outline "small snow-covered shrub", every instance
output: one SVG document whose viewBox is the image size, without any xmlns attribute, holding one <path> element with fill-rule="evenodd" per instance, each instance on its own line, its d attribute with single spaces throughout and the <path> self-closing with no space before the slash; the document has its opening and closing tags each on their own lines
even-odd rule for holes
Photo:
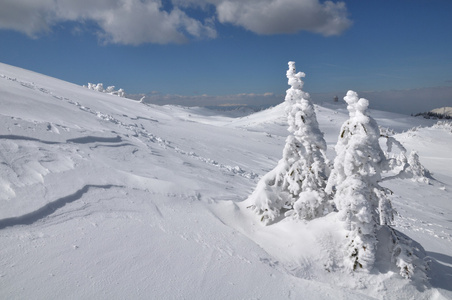
<svg viewBox="0 0 452 300">
<path fill-rule="evenodd" d="M 439 121 L 433 126 L 434 128 L 443 129 L 451 133 L 452 133 L 452 121 L 448 120 L 449 121 Z"/>
<path fill-rule="evenodd" d="M 392 171 L 396 174 L 389 178 L 410 178 L 414 181 L 421 182 L 428 184 L 430 183 L 429 179 L 430 173 L 421 163 L 418 155 L 416 151 L 411 151 L 407 158 L 407 151 L 403 145 L 393 137 L 381 135 L 387 139 L 386 142 L 387 149 L 384 153 L 386 157 L 386 163 L 382 165 L 382 170 L 388 172 Z M 395 151 L 393 146 L 396 146 L 398 152 Z"/>
<path fill-rule="evenodd" d="M 254 191 L 249 198 L 252 202 L 251 207 L 253 211 L 261 217 L 260 219 L 265 225 L 273 221 L 280 216 L 281 210 L 288 201 L 289 195 L 283 175 L 288 171 L 283 160 L 280 160 L 276 167 L 261 178 L 258 183 Z"/>
<path fill-rule="evenodd" d="M 104 93 L 107 93 L 112 95 L 116 95 L 120 97 L 125 97 L 125 92 L 123 89 L 115 90 L 115 86 L 108 86 L 105 90 L 102 83 L 95 84 L 89 83 L 88 84 L 88 85 L 83 87 L 89 88 L 87 89 L 93 90 Z"/>
<path fill-rule="evenodd" d="M 428 177 L 430 177 L 430 173 L 420 162 L 419 157 L 416 151 L 411 151 L 407 161 L 408 165 L 408 166 L 405 171 L 406 173 L 411 175 L 413 181 L 422 182 L 428 184 L 430 183 Z"/>
<path fill-rule="evenodd" d="M 424 282 L 427 280 L 427 273 L 429 268 L 427 256 L 422 246 L 404 234 L 388 226 L 380 226 L 378 233 L 379 247 L 378 251 L 379 259 L 384 259 L 388 261 L 381 263 L 391 263 L 393 267 L 397 268 L 399 272 L 399 275 L 407 279 L 411 279 L 415 281 Z"/>
<path fill-rule="evenodd" d="M 380 135 L 385 136 L 391 136 L 395 134 L 393 133 L 395 133 L 393 129 L 383 127 L 379 126 L 380 131 Z"/>
<path fill-rule="evenodd" d="M 110 93 L 114 92 L 114 90 L 115 86 L 108 86 L 106 90 L 105 88 L 105 93 Z"/>
</svg>

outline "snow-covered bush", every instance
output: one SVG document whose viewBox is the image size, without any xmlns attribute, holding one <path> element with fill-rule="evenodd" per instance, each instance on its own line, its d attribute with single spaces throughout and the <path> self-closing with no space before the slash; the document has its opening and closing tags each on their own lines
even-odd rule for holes
<svg viewBox="0 0 452 300">
<path fill-rule="evenodd" d="M 114 92 L 114 90 L 115 86 L 108 86 L 106 90 L 105 88 L 105 93 L 110 93 Z"/>
<path fill-rule="evenodd" d="M 385 191 L 378 183 L 381 178 L 381 170 L 386 161 L 384 154 L 378 142 L 380 132 L 376 122 L 366 113 L 369 102 L 365 99 L 359 98 L 356 92 L 350 90 L 344 98 L 347 103 L 350 117 L 342 126 L 335 150 L 337 155 L 334 161 L 334 168 L 329 179 L 326 191 L 334 195 L 334 202 L 338 211 L 338 216 L 343 221 L 347 232 L 347 244 L 345 248 L 345 266 L 352 270 L 359 268 L 370 270 L 374 263 L 377 244 L 376 234 L 379 225 L 387 225 L 393 220 L 393 211 L 391 203 L 387 197 Z"/>
<path fill-rule="evenodd" d="M 403 277 L 421 283 L 426 281 L 428 277 L 427 274 L 429 268 L 427 256 L 422 246 L 404 234 L 388 226 L 380 226 L 377 235 L 379 243 L 378 255 L 379 255 L 378 259 L 384 264 L 390 263 L 396 266 L 399 270 L 399 274 Z"/>
<path fill-rule="evenodd" d="M 428 184 L 430 183 L 428 177 L 430 177 L 430 173 L 420 162 L 419 157 L 416 151 L 412 151 L 409 156 L 408 159 L 408 167 L 405 172 L 411 175 L 413 181 L 422 182 Z"/>
<path fill-rule="evenodd" d="M 94 90 L 100 92 L 107 93 L 112 95 L 116 95 L 120 97 L 125 97 L 125 92 L 123 89 L 115 90 L 115 86 L 108 86 L 105 90 L 102 83 L 95 84 L 89 83 L 88 84 L 88 85 L 83 87 L 89 88 L 87 89 Z"/>
<path fill-rule="evenodd" d="M 300 78 L 306 75 L 301 72 L 296 73 L 295 62 L 289 62 L 289 68 L 286 74 L 290 87 L 287 91 L 285 99 L 289 134 L 283 152 L 283 156 L 274 169 L 262 177 L 255 190 L 249 199 L 253 210 L 260 216 L 265 225 L 279 217 L 282 211 L 286 210 L 286 216 L 297 218 L 310 219 L 322 216 L 329 207 L 326 194 L 324 190 L 328 173 L 327 160 L 325 155 L 326 145 L 323 135 L 319 128 L 315 112 L 308 93 L 303 91 L 303 82 Z"/>
<path fill-rule="evenodd" d="M 121 88 L 117 91 L 112 93 L 118 95 L 120 97 L 125 97 L 125 91 Z"/>
<path fill-rule="evenodd" d="M 451 133 L 452 133 L 452 121 L 448 120 L 450 121 L 439 121 L 432 127 L 437 128 L 441 128 Z"/>
<path fill-rule="evenodd" d="M 392 172 L 396 174 L 388 178 L 400 178 L 404 179 L 406 178 L 410 178 L 414 181 L 421 182 L 428 184 L 430 183 L 429 179 L 430 173 L 421 163 L 418 155 L 416 151 L 411 151 L 407 159 L 407 151 L 403 145 L 397 140 L 393 137 L 385 135 L 380 135 L 387 139 L 386 142 L 387 150 L 384 152 L 386 157 L 386 163 L 382 170 L 388 172 Z M 393 150 L 394 144 L 398 150 L 398 153 Z"/>
<path fill-rule="evenodd" d="M 395 133 L 393 129 L 388 128 L 380 126 L 379 125 L 380 135 L 383 136 L 389 136 L 394 134 Z"/>
</svg>

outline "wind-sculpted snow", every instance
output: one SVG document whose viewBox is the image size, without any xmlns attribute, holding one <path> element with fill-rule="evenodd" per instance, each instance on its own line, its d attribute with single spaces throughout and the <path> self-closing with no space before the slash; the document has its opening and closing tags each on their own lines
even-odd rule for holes
<svg viewBox="0 0 452 300">
<path fill-rule="evenodd" d="M 117 143 L 122 141 L 121 137 L 119 136 L 108 138 L 110 137 L 100 137 L 90 136 L 86 136 L 84 137 L 74 138 L 66 140 L 66 143 L 86 144 L 91 143 Z M 29 141 L 42 143 L 45 144 L 62 144 L 62 142 L 60 142 L 41 140 L 36 138 L 23 136 L 13 135 L 0 135 L 0 139 Z"/>
<path fill-rule="evenodd" d="M 16 82 L 25 87 L 36 90 L 45 94 L 48 94 L 57 99 L 64 101 L 77 107 L 83 111 L 97 116 L 99 119 L 110 122 L 132 132 L 132 136 L 144 138 L 146 140 L 157 144 L 161 147 L 167 149 L 171 149 L 179 153 L 190 157 L 219 168 L 230 173 L 252 179 L 259 176 L 253 172 L 248 172 L 237 166 L 232 166 L 219 163 L 213 159 L 201 156 L 191 151 L 186 151 L 177 146 L 173 146 L 173 143 L 152 133 L 136 123 L 127 123 L 122 121 L 110 114 L 106 114 L 83 105 L 66 97 L 59 96 L 44 88 L 39 87 L 34 83 L 23 81 L 3 75 L 1 77 L 11 81 Z M 91 137 L 80 138 L 67 140 L 68 143 L 74 142 L 77 143 L 88 143 L 97 142 Z M 158 120 L 144 117 L 137 116 L 137 117 L 125 118 L 132 120 L 144 120 L 158 123 Z M 112 142 L 118 142 L 109 138 L 104 138 L 100 137 L 98 141 Z M 119 135 L 117 138 L 122 139 Z"/>
<path fill-rule="evenodd" d="M 45 144 L 60 144 L 60 142 L 49 141 L 41 140 L 36 138 L 23 136 L 13 135 L 0 135 L 0 139 L 9 140 L 15 140 L 30 141 L 37 142 Z"/>
<path fill-rule="evenodd" d="M 122 142 L 122 138 L 119 136 L 108 138 L 110 137 L 102 137 L 90 136 L 86 136 L 84 137 L 69 139 L 65 142 L 70 143 L 86 144 L 91 143 L 117 143 Z"/>
<path fill-rule="evenodd" d="M 91 189 L 95 188 L 102 189 L 109 189 L 114 187 L 121 188 L 121 186 L 105 185 L 86 185 L 72 194 L 63 197 L 50 202 L 36 210 L 21 216 L 15 217 L 10 218 L 0 219 L 0 230 L 8 227 L 20 225 L 30 225 L 44 218 L 49 216 L 57 211 L 61 208 L 70 203 L 79 200 L 86 193 Z"/>
</svg>

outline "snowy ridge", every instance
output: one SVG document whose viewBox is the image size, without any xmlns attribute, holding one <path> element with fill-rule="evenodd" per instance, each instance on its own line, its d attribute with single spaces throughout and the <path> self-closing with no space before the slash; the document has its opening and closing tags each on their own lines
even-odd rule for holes
<svg viewBox="0 0 452 300">
<path fill-rule="evenodd" d="M 281 155 L 288 132 L 282 105 L 241 118 L 218 117 L 210 111 L 170 106 L 153 106 L 91 90 L 18 68 L 0 64 L 0 208 L 0 298 L 47 298 L 225 299 L 452 299 L 450 280 L 452 273 L 452 207 L 450 202 L 452 187 L 450 126 L 441 124 L 432 127 L 433 121 L 375 111 L 370 114 L 409 151 L 416 150 L 421 163 L 430 173 L 429 183 L 388 174 L 380 184 L 392 191 L 391 200 L 396 211 L 394 229 L 417 242 L 418 254 L 429 264 L 428 279 L 421 281 L 405 280 L 392 265 L 379 265 L 370 273 L 346 271 L 339 267 L 343 255 L 338 251 L 344 230 L 333 213 L 313 221 L 276 220 L 271 226 L 264 226 L 243 201 L 250 195 L 260 178 L 275 166 Z M 316 106 L 315 110 L 328 147 L 327 154 L 331 159 L 341 125 L 348 117 L 344 107 Z"/>
</svg>

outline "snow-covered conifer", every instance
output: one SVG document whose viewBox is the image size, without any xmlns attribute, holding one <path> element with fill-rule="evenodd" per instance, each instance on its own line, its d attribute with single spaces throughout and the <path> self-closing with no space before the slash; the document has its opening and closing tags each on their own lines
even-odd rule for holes
<svg viewBox="0 0 452 300">
<path fill-rule="evenodd" d="M 409 156 L 408 159 L 408 164 L 409 166 L 407 172 L 411 174 L 412 176 L 412 180 L 414 181 L 423 182 L 429 184 L 430 182 L 428 178 L 430 175 L 429 171 L 420 163 L 419 157 L 416 151 L 412 151 Z"/>
<path fill-rule="evenodd" d="M 102 83 L 98 83 L 95 87 L 95 91 L 96 90 L 100 92 L 104 92 L 103 84 Z"/>
<path fill-rule="evenodd" d="M 115 91 L 115 86 L 108 86 L 106 90 L 105 89 L 105 93 L 111 93 Z"/>
<path fill-rule="evenodd" d="M 88 84 L 87 86 L 83 85 L 89 89 L 104 93 L 107 93 L 112 95 L 116 95 L 120 97 L 125 97 L 125 92 L 122 88 L 116 91 L 115 88 L 115 86 L 108 86 L 107 89 L 104 89 L 102 83 L 95 84 L 89 83 Z"/>
<path fill-rule="evenodd" d="M 367 115 L 368 100 L 358 97 L 357 92 L 349 91 L 343 100 L 347 101 L 350 118 L 342 126 L 335 150 L 337 155 L 334 161 L 334 168 L 329 179 L 326 191 L 334 194 L 334 202 L 338 211 L 339 218 L 343 221 L 348 232 L 345 260 L 345 265 L 350 269 L 362 268 L 370 270 L 374 264 L 377 242 L 376 234 L 379 226 L 389 224 L 394 216 L 392 206 L 383 188 L 378 183 L 381 178 L 381 167 L 385 162 L 385 157 L 378 141 L 380 134 L 379 129 L 374 119 Z"/>
<path fill-rule="evenodd" d="M 265 223 L 271 222 L 280 215 L 283 209 L 288 210 L 285 215 L 297 218 L 310 219 L 323 215 L 328 206 L 327 198 L 324 189 L 326 185 L 327 167 L 325 152 L 326 148 L 326 143 L 318 125 L 315 112 L 308 93 L 302 91 L 304 73 L 296 71 L 294 62 L 289 62 L 289 68 L 287 72 L 288 83 L 291 87 L 287 90 L 285 100 L 289 134 L 283 151 L 283 156 L 276 167 L 262 178 L 250 198 L 251 206 L 257 214 L 262 215 L 261 220 Z"/>
<path fill-rule="evenodd" d="M 120 97 L 125 97 L 125 91 L 121 88 L 117 91 L 117 95 Z"/>
</svg>

